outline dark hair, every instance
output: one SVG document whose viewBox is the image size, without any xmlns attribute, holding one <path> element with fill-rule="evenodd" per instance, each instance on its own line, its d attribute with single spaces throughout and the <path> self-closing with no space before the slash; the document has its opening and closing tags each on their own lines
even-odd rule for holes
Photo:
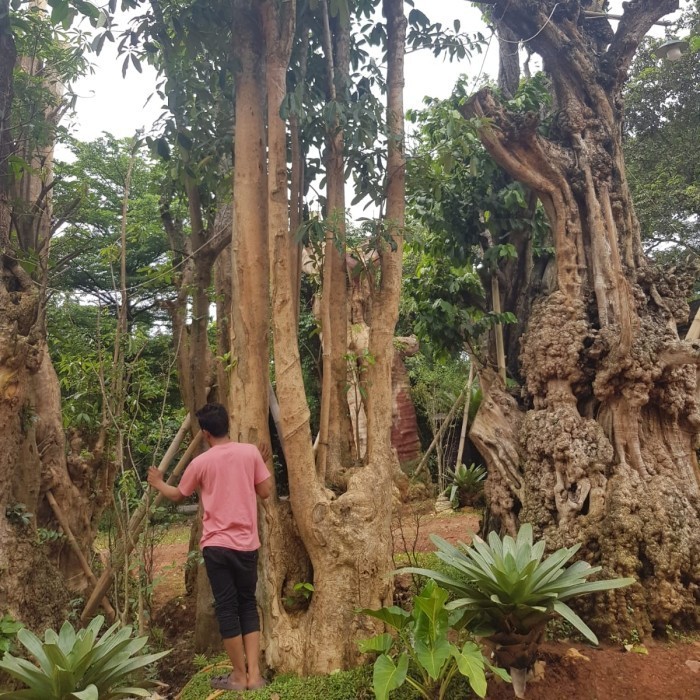
<svg viewBox="0 0 700 700">
<path fill-rule="evenodd" d="M 229 418 L 227 408 L 219 403 L 206 403 L 203 407 L 196 411 L 196 417 L 202 430 L 207 430 L 214 438 L 224 437 L 228 434 L 229 428 Z"/>
</svg>

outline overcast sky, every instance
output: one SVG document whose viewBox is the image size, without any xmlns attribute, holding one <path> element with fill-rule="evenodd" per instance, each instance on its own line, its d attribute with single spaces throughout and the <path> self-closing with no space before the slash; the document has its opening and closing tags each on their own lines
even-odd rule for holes
<svg viewBox="0 0 700 700">
<path fill-rule="evenodd" d="M 73 133 L 82 140 L 91 140 L 106 130 L 118 137 L 132 136 L 137 129 L 143 128 L 148 132 L 161 111 L 160 100 L 155 95 L 146 106 L 146 101 L 154 90 L 156 74 L 145 65 L 141 75 L 130 66 L 126 79 L 121 76 L 122 59 L 117 58 L 115 44 L 105 45 L 105 52 L 95 60 L 95 74 L 79 81 L 75 88 L 79 96 L 76 116 L 73 120 Z M 407 108 L 420 107 L 424 96 L 445 97 L 449 95 L 459 75 L 465 73 L 473 78 L 479 74 L 483 63 L 484 73 L 496 77 L 498 48 L 494 39 L 485 60 L 483 55 L 475 54 L 471 63 L 452 64 L 425 51 L 406 56 L 406 79 L 405 102 Z M 472 33 L 480 31 L 488 36 L 488 31 L 481 19 L 480 12 L 466 0 L 416 0 L 416 6 L 432 20 L 451 25 L 455 18 L 459 18 L 463 30 Z M 611 12 L 621 12 L 622 0 L 613 0 Z M 660 34 L 662 30 L 658 27 L 654 34 Z"/>
</svg>

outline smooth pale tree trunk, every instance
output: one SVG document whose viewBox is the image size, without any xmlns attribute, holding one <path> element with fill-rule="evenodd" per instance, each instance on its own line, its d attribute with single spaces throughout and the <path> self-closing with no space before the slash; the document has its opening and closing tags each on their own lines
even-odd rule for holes
<svg viewBox="0 0 700 700">
<path fill-rule="evenodd" d="M 249 262 L 269 259 L 275 381 L 290 489 L 289 502 L 273 498 L 265 503 L 261 525 L 264 547 L 260 582 L 265 653 L 268 664 L 280 671 L 323 673 L 353 665 L 359 657 L 356 641 L 375 632 L 374 622 L 355 615 L 356 607 L 376 607 L 390 603 L 391 546 L 390 541 L 391 477 L 397 463 L 390 444 L 391 416 L 391 363 L 400 278 L 400 236 L 403 223 L 402 158 L 391 157 L 399 177 L 389 188 L 393 198 L 397 249 L 383 251 L 383 287 L 378 291 L 380 320 L 385 324 L 377 330 L 371 348 L 378 358 L 372 387 L 377 393 L 369 413 L 369 428 L 377 433 L 368 450 L 368 465 L 354 470 L 340 496 L 327 488 L 322 474 L 317 470 L 298 348 L 295 280 L 290 266 L 294 265 L 289 225 L 285 123 L 279 117 L 294 27 L 295 3 L 262 3 L 262 17 L 247 3 L 236 24 L 238 71 L 237 81 L 236 178 L 234 193 L 237 220 L 236 232 L 247 231 L 233 239 L 234 289 L 258 284 L 258 295 L 245 297 L 244 314 L 233 299 L 232 354 L 237 362 L 232 378 L 232 412 L 239 431 L 249 435 L 267 425 L 267 403 L 262 411 L 249 404 L 267 399 L 249 368 L 261 357 L 266 358 L 267 340 L 263 329 L 239 342 L 239 332 L 252 332 L 256 318 L 267 324 L 268 307 L 256 308 L 257 316 L 247 315 L 253 304 L 268 292 L 267 279 Z M 293 611 L 285 608 L 283 598 L 293 583 L 311 581 L 315 590 L 306 608 Z M 262 170 L 263 125 L 257 111 L 263 102 L 258 68 L 264 46 L 267 107 L 268 172 Z M 392 65 L 400 64 L 403 54 L 401 31 L 406 21 L 392 14 Z M 267 245 L 262 251 L 252 216 L 267 223 Z M 249 245 L 246 256 L 236 252 L 236 243 Z M 261 190 L 267 196 L 262 204 L 256 197 Z M 258 373 L 267 382 L 267 366 Z M 401 3 L 390 3 L 394 9 L 403 7 Z M 262 25 L 264 41 L 257 35 Z"/>
<path fill-rule="evenodd" d="M 327 196 L 325 225 L 326 235 L 323 254 L 323 279 L 321 297 L 321 334 L 323 358 L 323 371 L 320 422 L 316 460 L 319 474 L 331 484 L 343 489 L 346 479 L 346 471 L 351 455 L 351 440 L 352 430 L 346 392 L 348 381 L 348 274 L 346 264 L 345 183 L 345 135 L 340 121 L 337 117 L 327 128 L 325 162 L 326 168 Z M 321 7 L 322 11 L 328 100 L 343 105 L 347 103 L 350 63 L 350 27 L 342 24 L 339 18 L 331 19 L 327 0 L 323 0 Z"/>
<path fill-rule="evenodd" d="M 537 116 L 509 115 L 489 91 L 480 91 L 463 110 L 469 116 L 488 117 L 494 124 L 481 130 L 482 143 L 509 175 L 529 186 L 543 202 L 551 227 L 556 253 L 556 283 L 552 292 L 535 300 L 522 344 L 520 366 L 530 404 L 521 407 L 492 373 L 485 371 L 480 379 L 485 396 L 470 436 L 488 462 L 487 492 L 492 512 L 510 532 L 522 522 L 531 522 L 551 548 L 581 543 L 580 557 L 604 567 L 606 576 L 635 576 L 639 584 L 590 598 L 587 617 L 601 632 L 625 636 L 635 629 L 642 634 L 667 626 L 696 626 L 700 621 L 696 592 L 700 583 L 700 492 L 695 448 L 700 427 L 697 368 L 700 360 L 696 347 L 679 339 L 675 324 L 687 319 L 687 298 L 694 282 L 693 273 L 661 271 L 643 256 L 639 229 L 626 180 L 622 151 L 622 86 L 637 44 L 656 20 L 679 7 L 675 0 L 652 0 L 630 3 L 615 35 L 602 38 L 565 8 L 549 20 L 551 2 L 487 2 L 518 37 L 527 38 L 544 27 L 530 45 L 543 57 L 559 110 L 555 125 L 556 140 L 544 138 L 537 130 Z"/>
</svg>

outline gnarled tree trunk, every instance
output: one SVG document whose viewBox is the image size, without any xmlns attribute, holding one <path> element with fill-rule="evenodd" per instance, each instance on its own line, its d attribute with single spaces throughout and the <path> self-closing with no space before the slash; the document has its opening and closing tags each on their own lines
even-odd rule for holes
<svg viewBox="0 0 700 700">
<path fill-rule="evenodd" d="M 675 324 L 685 320 L 693 274 L 660 271 L 644 257 L 625 174 L 622 150 L 622 86 L 638 42 L 657 19 L 678 7 L 676 0 L 640 0 L 628 4 L 617 31 L 603 31 L 583 14 L 585 2 L 554 3 L 547 0 L 495 0 L 489 3 L 495 16 L 543 57 L 558 108 L 548 139 L 539 133 L 537 116 L 508 113 L 487 90 L 477 93 L 464 112 L 493 120 L 480 131 L 484 145 L 505 171 L 535 191 L 545 207 L 555 241 L 557 278 L 555 291 L 535 301 L 521 346 L 520 363 L 528 399 L 520 406 L 490 371 L 480 377 L 485 396 L 470 436 L 489 463 L 488 495 L 492 509 L 507 530 L 514 530 L 520 522 L 531 522 L 550 548 L 582 543 L 580 554 L 593 564 L 602 564 L 608 575 L 636 576 L 638 585 L 600 595 L 590 603 L 589 618 L 601 631 L 624 635 L 634 628 L 644 634 L 669 624 L 682 627 L 700 623 L 700 495 L 696 451 L 700 420 L 697 392 L 699 355 L 697 345 L 679 340 Z"/>
<path fill-rule="evenodd" d="M 10 124 L 12 97 L 12 73 L 15 66 L 34 75 L 47 75 L 38 57 L 24 57 L 18 62 L 10 29 L 8 2 L 0 2 L 0 577 L 0 608 L 37 629 L 61 623 L 70 591 L 83 592 L 89 581 L 80 559 L 88 558 L 100 514 L 104 506 L 104 467 L 101 443 L 88 460 L 72 449 L 67 461 L 61 413 L 59 384 L 47 349 L 45 319 L 48 250 L 51 234 L 51 206 L 53 138 L 61 100 L 55 85 L 44 87 L 51 92 L 50 111 L 43 115 L 47 128 L 46 142 L 36 143 L 24 138 L 21 150 L 16 149 Z M 38 528 L 57 530 L 66 524 L 83 556 L 77 556 L 66 538 L 48 547 L 38 543 Z M 9 156 L 16 154 L 35 168 L 13 180 L 8 170 Z M 63 525 L 59 525 L 46 497 L 48 491 L 62 512 Z M 22 266 L 27 260 L 37 262 L 32 275 Z"/>
</svg>

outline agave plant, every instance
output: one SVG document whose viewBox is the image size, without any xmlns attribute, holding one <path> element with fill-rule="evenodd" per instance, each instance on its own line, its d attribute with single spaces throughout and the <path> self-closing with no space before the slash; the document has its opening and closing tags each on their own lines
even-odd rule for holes
<svg viewBox="0 0 700 700">
<path fill-rule="evenodd" d="M 128 686 L 124 684 L 134 672 L 165 656 L 169 651 L 151 654 L 137 655 L 147 642 L 147 637 L 131 638 L 132 631 L 131 627 L 118 628 L 118 624 L 113 625 L 98 639 L 98 633 L 104 622 L 104 617 L 98 616 L 87 627 L 77 632 L 69 622 L 65 622 L 58 634 L 53 630 L 47 630 L 43 641 L 27 629 L 20 629 L 16 638 L 36 660 L 38 667 L 25 659 L 6 653 L 0 662 L 0 668 L 28 687 L 24 689 L 0 694 L 1 700 L 70 700 L 111 700 L 128 696 L 149 697 L 150 693 L 143 688 L 151 684 L 146 681 Z"/>
<path fill-rule="evenodd" d="M 566 566 L 581 545 L 560 549 L 544 559 L 545 541 L 540 541 L 533 545 L 532 527 L 524 523 L 515 539 L 507 535 L 502 539 L 495 533 L 489 533 L 488 543 L 475 535 L 471 547 L 460 543 L 459 548 L 434 535 L 430 538 L 438 548 L 437 557 L 461 573 L 459 578 L 438 571 L 411 567 L 401 571 L 425 575 L 438 582 L 457 597 L 446 605 L 451 610 L 463 611 L 462 622 L 477 636 L 486 637 L 493 643 L 497 665 L 510 668 L 516 693 L 520 692 L 527 671 L 532 665 L 547 622 L 556 615 L 563 617 L 591 642 L 597 644 L 598 640 L 593 632 L 565 601 L 581 595 L 623 587 L 635 583 L 632 578 L 591 581 L 586 579 L 602 570 L 582 560 Z"/>
<path fill-rule="evenodd" d="M 452 481 L 450 485 L 445 489 L 443 493 L 449 493 L 449 500 L 454 509 L 464 505 L 472 505 L 477 495 L 483 487 L 483 482 L 488 474 L 483 466 L 472 463 L 469 467 L 463 464 L 458 465 L 455 470 L 448 469 L 447 472 Z"/>
</svg>

